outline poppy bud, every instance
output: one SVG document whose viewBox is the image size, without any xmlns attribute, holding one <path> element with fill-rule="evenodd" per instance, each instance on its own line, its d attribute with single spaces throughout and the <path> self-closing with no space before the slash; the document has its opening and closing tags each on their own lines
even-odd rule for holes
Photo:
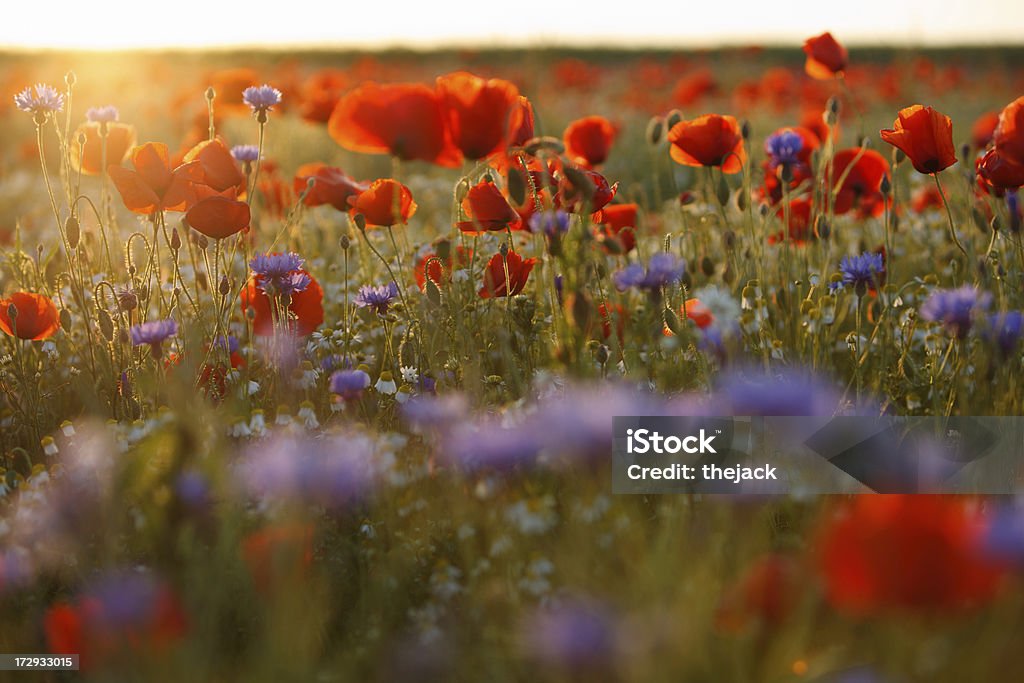
<svg viewBox="0 0 1024 683">
<path fill-rule="evenodd" d="M 762 202 L 759 206 L 759 212 L 762 218 L 767 217 L 770 211 L 770 206 L 766 203 Z"/>
<path fill-rule="evenodd" d="M 425 279 L 424 286 L 424 291 L 430 303 L 439 307 L 442 301 L 440 288 L 434 280 L 429 277 Z"/>
<path fill-rule="evenodd" d="M 515 203 L 521 205 L 525 203 L 526 197 L 526 184 L 522 173 L 517 169 L 510 167 L 508 170 L 506 183 L 509 195 Z"/>
<path fill-rule="evenodd" d="M 503 256 L 501 257 L 506 257 L 509 251 L 509 249 L 508 244 L 503 242 L 500 246 L 499 249 L 499 253 Z"/>
<path fill-rule="evenodd" d="M 717 198 L 720 204 L 725 205 L 728 203 L 731 193 L 730 188 L 723 174 L 719 176 L 719 180 L 717 184 L 716 191 Z"/>
<path fill-rule="evenodd" d="M 835 115 L 839 114 L 841 110 L 841 105 L 840 100 L 835 96 L 831 96 L 827 102 L 826 111 Z"/>
<path fill-rule="evenodd" d="M 230 291 L 230 283 L 226 275 L 222 277 L 222 278 L 219 284 L 218 291 L 223 296 L 227 296 Z"/>
<path fill-rule="evenodd" d="M 683 115 L 678 109 L 672 109 L 666 117 L 666 129 L 671 130 L 672 128 L 683 120 Z"/>
<path fill-rule="evenodd" d="M 828 239 L 830 235 L 830 226 L 825 216 L 819 213 L 815 221 L 815 233 L 819 239 Z"/>
<path fill-rule="evenodd" d="M 723 244 L 726 250 L 731 251 L 735 249 L 735 244 L 736 238 L 735 233 L 731 230 L 725 230 L 722 235 Z"/>
<path fill-rule="evenodd" d="M 206 100 L 211 102 L 215 99 L 216 95 L 215 89 L 210 85 L 205 91 L 204 95 Z"/>
<path fill-rule="evenodd" d="M 726 284 L 730 284 L 735 281 L 736 277 L 733 267 L 731 262 L 728 262 L 725 270 L 722 275 L 722 279 Z"/>
<path fill-rule="evenodd" d="M 894 160 L 894 166 L 897 166 L 905 160 L 906 156 L 905 152 L 902 150 L 897 148 L 895 151 Z"/>
<path fill-rule="evenodd" d="M 180 235 L 176 227 L 172 229 L 172 234 L 170 240 L 170 247 L 172 251 L 177 252 L 181 246 L 181 242 Z"/>
<path fill-rule="evenodd" d="M 961 157 L 963 158 L 965 165 L 969 165 L 971 152 L 971 147 L 969 143 L 964 143 L 961 148 Z"/>
<path fill-rule="evenodd" d="M 610 350 L 605 344 L 599 344 L 595 350 L 594 354 L 595 358 L 600 365 L 605 365 L 610 357 Z"/>
<path fill-rule="evenodd" d="M 660 141 L 663 133 L 664 121 L 661 117 L 655 116 L 650 119 L 646 129 L 645 136 L 649 145 L 656 145 Z"/>
<path fill-rule="evenodd" d="M 341 249 L 346 251 L 350 248 L 351 244 L 351 240 L 347 234 L 343 234 L 339 239 L 339 245 Z"/>
<path fill-rule="evenodd" d="M 69 88 L 73 88 L 77 81 L 76 73 L 75 75 L 74 71 L 69 70 L 65 75 L 64 79 L 66 84 Z"/>
<path fill-rule="evenodd" d="M 199 234 L 196 241 L 197 245 L 200 249 L 205 251 L 208 247 L 209 242 L 205 235 Z"/>
<path fill-rule="evenodd" d="M 883 176 L 880 184 L 879 189 L 883 196 L 887 197 L 890 193 L 891 189 L 891 183 L 888 176 Z"/>
<path fill-rule="evenodd" d="M 715 266 L 713 261 L 706 255 L 701 261 L 700 268 L 701 266 L 701 270 L 705 276 L 709 277 L 713 275 L 715 271 Z"/>
<path fill-rule="evenodd" d="M 749 141 L 751 134 L 751 126 L 748 120 L 744 120 L 741 125 L 741 135 L 744 141 Z"/>
<path fill-rule="evenodd" d="M 362 214 L 356 213 L 353 219 L 358 229 L 365 232 L 366 228 L 366 219 Z"/>
<path fill-rule="evenodd" d="M 66 308 L 60 310 L 59 317 L 61 327 L 65 329 L 69 329 L 71 325 L 72 320 L 71 319 L 70 311 Z"/>
<path fill-rule="evenodd" d="M 98 312 L 98 325 L 103 336 L 108 342 L 113 340 L 114 332 L 113 320 L 106 310 L 100 309 Z"/>
<path fill-rule="evenodd" d="M 71 214 L 67 219 L 65 225 L 65 231 L 67 236 L 68 244 L 71 250 L 76 249 L 79 243 L 81 235 L 79 221 Z"/>
<path fill-rule="evenodd" d="M 85 133 L 79 133 L 77 137 L 77 141 L 80 147 L 82 147 L 86 144 L 87 138 Z M 105 126 L 106 122 L 103 122 Z"/>
<path fill-rule="evenodd" d="M 678 335 L 682 332 L 682 327 L 679 318 L 674 311 L 666 307 L 663 311 L 663 318 L 664 324 L 673 334 Z"/>
<path fill-rule="evenodd" d="M 13 302 L 8 305 L 7 312 L 8 318 L 12 320 L 16 320 L 18 316 L 18 310 Z"/>
<path fill-rule="evenodd" d="M 786 163 L 781 163 L 778 169 L 778 173 L 781 179 L 784 183 L 788 184 L 792 181 L 793 177 L 793 173 L 792 164 Z"/>
<path fill-rule="evenodd" d="M 863 149 L 870 149 L 872 146 L 872 140 L 866 136 L 861 139 L 861 142 L 859 146 Z"/>
<path fill-rule="evenodd" d="M 256 313 L 255 308 L 250 306 L 245 309 L 245 317 L 250 321 L 254 320 Z"/>
</svg>

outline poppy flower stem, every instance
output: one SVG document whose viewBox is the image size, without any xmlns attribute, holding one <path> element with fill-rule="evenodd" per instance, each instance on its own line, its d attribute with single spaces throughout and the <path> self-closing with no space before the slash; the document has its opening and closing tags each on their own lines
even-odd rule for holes
<svg viewBox="0 0 1024 683">
<path fill-rule="evenodd" d="M 251 207 L 253 198 L 257 184 L 260 171 L 265 139 L 265 127 L 266 125 L 264 121 L 259 121 L 258 126 L 258 151 L 254 170 L 253 170 L 251 182 L 247 194 L 247 204 Z"/>
<path fill-rule="evenodd" d="M 962 253 L 968 257 L 967 251 L 959 240 L 957 236 L 950 206 L 937 172 L 932 175 L 946 211 L 951 239 Z"/>
</svg>

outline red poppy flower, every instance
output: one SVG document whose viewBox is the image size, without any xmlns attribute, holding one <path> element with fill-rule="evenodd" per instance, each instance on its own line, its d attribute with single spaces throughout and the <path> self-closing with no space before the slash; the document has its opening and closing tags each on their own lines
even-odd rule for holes
<svg viewBox="0 0 1024 683">
<path fill-rule="evenodd" d="M 42 340 L 53 336 L 60 327 L 59 316 L 56 306 L 51 299 L 40 294 L 25 292 L 16 292 L 6 299 L 0 299 L 0 330 L 11 336 L 16 336 L 21 339 Z M 12 305 L 17 312 L 16 318 L 12 320 L 9 312 Z"/>
<path fill-rule="evenodd" d="M 818 537 L 819 567 L 825 584 L 827 600 L 838 610 L 863 615 L 902 610 L 946 611 L 974 606 L 991 600 L 997 594 L 1003 574 L 1002 568 L 990 560 L 981 546 L 985 523 L 974 502 L 953 497 L 902 495 L 862 495 L 842 505 L 826 518 Z"/>
<path fill-rule="evenodd" d="M 312 564 L 314 531 L 313 526 L 308 524 L 279 524 L 254 531 L 242 540 L 242 554 L 256 587 L 260 592 L 265 593 L 275 587 L 300 580 Z"/>
<path fill-rule="evenodd" d="M 484 79 L 466 72 L 456 72 L 437 78 L 437 93 L 454 144 L 468 159 L 481 159 L 504 149 L 507 144 L 511 115 L 519 106 L 519 91 L 515 85 L 503 79 Z"/>
<path fill-rule="evenodd" d="M 297 195 L 306 191 L 309 180 L 313 179 L 313 186 L 306 195 L 304 202 L 306 206 L 318 206 L 328 204 L 340 211 L 348 211 L 350 207 L 348 199 L 358 195 L 369 187 L 368 183 L 356 181 L 343 172 L 340 168 L 332 167 L 320 162 L 301 165 L 297 170 L 294 181 L 294 190 Z"/>
<path fill-rule="evenodd" d="M 193 194 L 193 183 L 202 180 L 202 170 L 198 161 L 183 164 L 171 170 L 168 149 L 164 143 L 147 143 L 132 149 L 130 158 L 134 171 L 115 165 L 108 166 L 108 174 L 119 192 L 126 207 L 133 212 L 147 215 L 159 211 L 180 211 L 185 209 Z"/>
<path fill-rule="evenodd" d="M 879 132 L 882 140 L 903 151 L 918 172 L 926 174 L 935 174 L 953 165 L 958 161 L 952 139 L 952 124 L 950 118 L 930 107 L 914 105 L 900 111 L 892 129 L 884 129 Z"/>
<path fill-rule="evenodd" d="M 425 290 L 427 276 L 436 284 L 440 286 L 451 280 L 453 270 L 467 266 L 472 259 L 473 250 L 457 246 L 453 248 L 449 239 L 442 239 L 435 244 L 433 250 L 423 253 L 418 259 L 414 269 L 415 278 L 421 291 Z"/>
<path fill-rule="evenodd" d="M 696 298 L 691 298 L 686 300 L 685 304 L 680 309 L 680 314 L 684 314 L 689 319 L 694 322 L 698 328 L 704 329 L 714 323 L 714 317 L 710 309 Z"/>
<path fill-rule="evenodd" d="M 976 163 L 979 181 L 986 191 L 1001 196 L 1008 190 L 1013 190 L 1024 185 L 1024 164 L 1019 164 L 997 148 L 988 150 Z"/>
<path fill-rule="evenodd" d="M 198 161 L 201 172 L 199 182 L 221 193 L 232 188 L 238 194 L 242 194 L 246 191 L 245 178 L 237 162 L 224 142 L 219 138 L 202 141 L 189 150 L 183 157 L 183 163 Z"/>
<path fill-rule="evenodd" d="M 940 194 L 937 188 L 930 184 L 921 187 L 914 191 L 911 198 L 911 210 L 915 213 L 922 213 L 929 209 L 942 209 L 944 205 Z"/>
<path fill-rule="evenodd" d="M 590 116 L 571 122 L 565 130 L 563 137 L 567 156 L 575 163 L 588 167 L 596 166 L 604 162 L 607 158 L 613 141 L 616 135 L 616 129 L 610 121 L 601 116 Z"/>
<path fill-rule="evenodd" d="M 556 205 L 570 212 L 579 213 L 592 213 L 602 210 L 614 197 L 618 188 L 618 182 L 611 186 L 603 175 L 593 170 L 570 166 L 566 166 L 554 174 L 558 190 L 554 200 Z"/>
<path fill-rule="evenodd" d="M 613 325 L 620 344 L 624 341 L 625 327 L 627 316 L 625 309 L 620 305 L 615 303 L 607 302 L 598 304 L 598 316 L 601 323 L 602 337 L 605 339 L 611 338 Z"/>
<path fill-rule="evenodd" d="M 716 626 L 727 632 L 739 632 L 753 624 L 773 626 L 780 624 L 790 615 L 799 595 L 801 573 L 799 565 L 791 558 L 777 553 L 772 553 L 757 559 L 732 586 L 726 589 L 716 611 Z"/>
<path fill-rule="evenodd" d="M 812 201 L 804 196 L 790 201 L 788 215 L 789 219 L 788 232 L 789 239 L 793 244 L 800 246 L 814 238 L 811 219 L 812 207 Z M 785 242 L 784 231 L 780 231 L 776 234 L 770 235 L 768 239 L 770 245 Z M 781 220 L 785 220 L 786 213 L 781 205 L 777 210 L 776 214 Z"/>
<path fill-rule="evenodd" d="M 472 234 L 482 231 L 500 231 L 519 221 L 519 215 L 492 181 L 483 180 L 470 189 L 462 203 L 462 208 L 469 220 L 456 222 L 457 227 L 463 232 Z"/>
<path fill-rule="evenodd" d="M 532 104 L 525 96 L 519 96 L 512 108 L 509 121 L 508 147 L 521 147 L 535 136 L 535 118 Z"/>
<path fill-rule="evenodd" d="M 848 51 L 828 31 L 820 35 L 807 39 L 802 47 L 806 55 L 805 72 L 813 78 L 820 80 L 829 80 L 842 73 L 848 65 Z"/>
<path fill-rule="evenodd" d="M 999 122 L 999 112 L 986 112 L 977 118 L 973 124 L 971 130 L 971 136 L 972 144 L 975 148 L 980 150 L 985 148 L 992 140 L 994 133 Z"/>
<path fill-rule="evenodd" d="M 537 262 L 536 258 L 523 259 L 520 255 L 510 250 L 504 257 L 500 252 L 491 257 L 483 274 L 483 285 L 479 291 L 479 296 L 483 298 L 502 297 L 516 295 L 522 292 L 527 282 L 530 273 Z M 507 279 L 506 276 L 506 263 L 507 265 Z"/>
<path fill-rule="evenodd" d="M 239 232 L 249 226 L 251 218 L 250 207 L 246 202 L 238 201 L 235 197 L 235 189 L 231 188 L 222 193 L 217 192 L 205 185 L 197 185 L 194 189 L 196 200 L 185 214 L 185 219 L 189 226 L 207 236 L 216 239 L 223 239 Z"/>
<path fill-rule="evenodd" d="M 300 115 L 304 120 L 315 123 L 327 123 L 335 107 L 343 92 L 349 86 L 349 78 L 343 71 L 328 68 L 319 71 L 310 76 L 302 88 L 300 95 L 301 102 Z"/>
<path fill-rule="evenodd" d="M 597 237 L 608 252 L 615 253 L 627 253 L 636 247 L 636 232 L 638 207 L 636 203 L 608 205 L 593 215 L 597 228 Z"/>
<path fill-rule="evenodd" d="M 405 224 L 411 216 L 415 214 L 417 207 L 410 190 L 402 184 L 392 179 L 378 179 L 357 195 L 348 198 L 352 214 L 363 214 L 368 225 L 388 227 L 399 223 Z"/>
<path fill-rule="evenodd" d="M 875 150 L 852 148 L 838 151 L 833 158 L 832 182 L 837 191 L 833 210 L 840 215 L 856 208 L 858 213 L 865 216 L 877 216 L 883 213 L 885 207 L 884 198 L 880 190 L 882 179 L 888 175 L 890 168 L 888 163 L 882 155 Z"/>
<path fill-rule="evenodd" d="M 136 132 L 134 127 L 127 124 L 116 122 L 85 122 L 78 127 L 72 137 L 70 148 L 71 164 L 73 171 L 92 176 L 100 175 L 105 166 L 121 164 L 130 150 L 136 143 Z M 83 135 L 85 139 L 84 145 L 80 146 L 77 141 Z M 106 135 L 102 134 L 102 126 L 106 126 Z"/>
<path fill-rule="evenodd" d="M 311 281 L 305 290 L 292 295 L 288 306 L 289 318 L 288 327 L 296 336 L 307 336 L 317 329 L 323 322 L 323 290 L 314 277 L 304 270 L 302 272 L 309 276 Z M 257 276 L 251 276 L 241 294 L 241 308 L 244 317 L 250 306 L 254 313 L 253 330 L 257 336 L 273 336 L 273 320 L 269 298 L 259 286 Z"/>
<path fill-rule="evenodd" d="M 435 91 L 421 84 L 380 84 L 368 82 L 349 92 L 340 99 L 328 122 L 328 133 L 340 146 L 356 152 L 390 154 L 404 160 L 421 160 L 448 167 L 457 167 L 461 162 L 461 155 L 458 148 L 453 145 L 439 98 Z"/>
<path fill-rule="evenodd" d="M 673 126 L 666 137 L 671 144 L 670 151 L 671 158 L 678 163 L 689 166 L 721 167 L 724 173 L 735 173 L 741 170 L 746 158 L 740 127 L 734 117 L 714 114 L 707 114 L 690 121 L 682 121 Z"/>
<path fill-rule="evenodd" d="M 1000 113 L 998 123 L 993 134 L 993 142 L 996 148 L 1002 154 L 1018 164 L 1024 165 L 1024 95 L 1005 107 Z"/>
</svg>

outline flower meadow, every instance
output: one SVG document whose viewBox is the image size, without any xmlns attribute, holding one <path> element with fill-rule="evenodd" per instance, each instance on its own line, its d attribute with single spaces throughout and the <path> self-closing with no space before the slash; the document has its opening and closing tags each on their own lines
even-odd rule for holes
<svg viewBox="0 0 1024 683">
<path fill-rule="evenodd" d="M 1017 633 L 1024 617 L 1024 512 L 1012 497 L 881 495 L 837 496 L 615 496 L 611 492 L 612 417 L 620 415 L 1021 415 L 1024 258 L 1020 188 L 1024 183 L 1024 73 L 1011 50 L 928 53 L 848 49 L 828 32 L 790 49 L 695 53 L 561 52 L 355 55 L 9 56 L 0 87 L 0 509 L 0 653 L 79 653 L 82 679 L 105 681 L 522 681 L 1012 681 L 1023 663 Z"/>
</svg>

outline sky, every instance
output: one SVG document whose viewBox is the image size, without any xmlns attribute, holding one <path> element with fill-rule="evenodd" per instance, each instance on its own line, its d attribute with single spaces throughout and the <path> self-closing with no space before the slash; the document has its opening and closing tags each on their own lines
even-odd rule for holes
<svg viewBox="0 0 1024 683">
<path fill-rule="evenodd" d="M 462 46 L 620 46 L 685 48 L 759 44 L 800 44 L 805 37 L 829 30 L 847 45 L 1024 45 L 1024 1 L 1014 0 L 820 0 L 813 2 L 782 0 L 354 0 L 246 0 L 6 0 L 0 24 L 0 49 L 68 48 L 98 50 L 133 48 L 335 47 L 364 48 Z"/>
</svg>

